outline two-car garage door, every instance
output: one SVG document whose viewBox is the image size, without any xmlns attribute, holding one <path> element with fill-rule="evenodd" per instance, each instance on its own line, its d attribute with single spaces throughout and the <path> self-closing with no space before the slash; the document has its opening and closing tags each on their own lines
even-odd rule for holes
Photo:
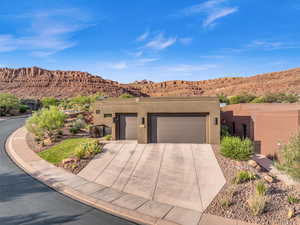
<svg viewBox="0 0 300 225">
<path fill-rule="evenodd" d="M 150 117 L 149 129 L 150 133 L 150 142 L 153 143 L 206 143 L 206 115 L 200 114 L 151 114 Z"/>
</svg>

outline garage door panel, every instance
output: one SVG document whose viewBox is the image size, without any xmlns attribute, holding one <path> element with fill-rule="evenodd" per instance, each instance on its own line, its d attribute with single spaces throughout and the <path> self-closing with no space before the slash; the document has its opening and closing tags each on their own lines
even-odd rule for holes
<svg viewBox="0 0 300 225">
<path fill-rule="evenodd" d="M 119 117 L 119 139 L 124 140 L 133 140 L 137 139 L 137 116 L 133 114 L 120 114 Z"/>
<path fill-rule="evenodd" d="M 166 115 L 160 114 L 162 115 L 153 115 L 151 118 L 151 141 L 159 143 L 205 143 L 206 137 L 206 116 L 184 115 L 173 116 L 171 115 Z"/>
</svg>

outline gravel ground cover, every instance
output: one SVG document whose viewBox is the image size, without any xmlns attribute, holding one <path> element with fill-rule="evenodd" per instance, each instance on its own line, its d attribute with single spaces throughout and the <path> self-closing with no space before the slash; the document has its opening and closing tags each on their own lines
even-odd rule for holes
<svg viewBox="0 0 300 225">
<path fill-rule="evenodd" d="M 292 204 L 288 203 L 288 196 L 292 196 L 300 200 L 300 190 L 292 186 L 288 186 L 284 183 L 275 179 L 272 183 L 265 182 L 268 189 L 266 196 L 267 196 L 267 203 L 264 212 L 260 215 L 254 216 L 249 209 L 247 201 L 252 193 L 255 191 L 255 184 L 259 179 L 263 180 L 263 178 L 267 173 L 267 171 L 262 169 L 258 170 L 249 165 L 248 162 L 242 162 L 234 161 L 224 157 L 219 154 L 219 146 L 215 145 L 213 148 L 217 159 L 222 169 L 227 182 L 221 191 L 206 210 L 206 213 L 244 221 L 264 225 L 300 225 L 300 202 Z M 242 170 L 247 170 L 256 174 L 258 178 L 255 180 L 240 184 L 232 184 L 232 181 L 236 174 Z M 223 199 L 227 199 L 231 198 L 231 204 L 228 206 L 224 206 Z M 294 210 L 295 214 L 292 218 L 288 219 L 288 214 L 289 210 Z"/>
</svg>

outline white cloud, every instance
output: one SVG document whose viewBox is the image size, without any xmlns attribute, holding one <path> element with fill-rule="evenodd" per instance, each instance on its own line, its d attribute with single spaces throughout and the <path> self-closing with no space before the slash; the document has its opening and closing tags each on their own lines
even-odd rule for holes
<svg viewBox="0 0 300 225">
<path fill-rule="evenodd" d="M 170 37 L 166 38 L 163 33 L 160 33 L 156 36 L 143 47 L 156 50 L 162 50 L 171 46 L 176 43 L 177 39 L 176 37 Z"/>
<path fill-rule="evenodd" d="M 156 61 L 160 59 L 158 58 L 140 58 L 142 59 L 138 59 L 137 62 L 138 64 L 142 64 L 143 65 L 147 63 L 155 62 Z"/>
<path fill-rule="evenodd" d="M 140 42 L 141 42 L 147 39 L 150 33 L 151 32 L 147 31 L 145 32 L 139 36 L 136 40 Z"/>
<path fill-rule="evenodd" d="M 179 42 L 185 45 L 189 45 L 193 40 L 193 38 L 185 37 L 186 38 L 181 38 L 180 37 Z"/>
<path fill-rule="evenodd" d="M 216 67 L 216 65 L 212 64 L 194 65 L 186 64 L 182 64 L 178 65 L 175 65 L 167 67 L 164 69 L 175 72 L 180 72 L 187 73 L 201 71 L 211 69 Z"/>
<path fill-rule="evenodd" d="M 182 12 L 184 15 L 189 16 L 199 14 L 205 15 L 205 18 L 202 23 L 203 27 L 211 27 L 215 25 L 216 25 L 216 21 L 221 19 L 238 11 L 238 7 L 228 7 L 224 5 L 229 1 L 227 0 L 209 0 L 205 2 L 195 5 L 189 7 L 184 9 Z"/>
<path fill-rule="evenodd" d="M 272 49 L 276 49 L 284 47 L 287 47 L 288 45 L 283 43 L 284 42 L 272 42 L 256 40 L 254 41 L 247 46 L 247 47 L 251 48 L 255 48 L 259 47 L 257 48 Z M 289 43 L 290 47 L 291 45 Z"/>
<path fill-rule="evenodd" d="M 30 51 L 32 55 L 42 57 L 51 55 L 63 50 L 73 47 L 77 44 L 71 37 L 72 34 L 91 26 L 91 25 L 86 22 L 87 17 L 84 17 L 82 13 L 79 10 L 71 9 L 62 10 L 57 10 L 26 14 L 18 16 L 17 19 L 25 19 L 30 22 L 29 26 L 22 32 L 27 35 L 16 36 L 8 34 L 0 36 L 0 52 L 19 50 L 25 50 Z"/>
<path fill-rule="evenodd" d="M 111 68 L 117 70 L 123 70 L 127 68 L 128 68 L 128 66 L 127 62 L 123 61 L 119 61 L 121 62 L 112 63 L 108 66 Z"/>
</svg>

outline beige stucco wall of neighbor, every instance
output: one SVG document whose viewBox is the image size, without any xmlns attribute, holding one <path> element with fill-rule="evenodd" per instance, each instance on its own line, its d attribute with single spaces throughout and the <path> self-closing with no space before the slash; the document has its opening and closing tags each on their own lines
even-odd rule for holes
<svg viewBox="0 0 300 225">
<path fill-rule="evenodd" d="M 278 152 L 281 146 L 279 144 L 283 145 L 287 143 L 292 135 L 296 133 L 300 128 L 300 104 L 284 104 L 280 103 L 258 104 L 254 104 L 239 104 L 226 106 L 222 108 L 222 122 L 228 126 L 233 130 L 232 127 L 233 121 L 235 124 L 235 134 L 233 135 L 243 136 L 242 125 L 246 124 L 248 129 L 247 136 L 253 140 L 258 153 L 268 156 L 273 156 L 278 155 Z"/>
<path fill-rule="evenodd" d="M 93 108 L 94 112 L 94 125 L 106 125 L 112 127 L 112 135 L 113 139 L 116 139 L 116 125 L 113 121 L 113 118 L 119 113 L 137 113 L 137 119 L 138 123 L 137 127 L 138 139 L 138 143 L 147 143 L 149 134 L 148 123 L 148 118 L 151 113 L 203 113 L 207 114 L 207 138 L 206 142 L 212 144 L 219 144 L 220 140 L 220 111 L 218 98 L 214 97 L 157 97 L 153 98 L 144 98 L 122 99 L 112 99 L 99 101 L 95 103 Z M 103 114 L 112 114 L 112 118 L 105 118 Z M 141 123 L 143 116 L 145 119 L 145 123 L 143 126 Z M 218 124 L 214 124 L 215 118 L 218 118 Z M 95 114 L 98 109 L 101 114 Z"/>
</svg>

